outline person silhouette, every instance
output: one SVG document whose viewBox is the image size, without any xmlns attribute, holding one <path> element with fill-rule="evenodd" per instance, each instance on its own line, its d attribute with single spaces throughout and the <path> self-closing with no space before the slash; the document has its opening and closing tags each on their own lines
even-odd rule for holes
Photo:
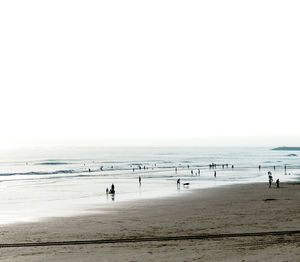
<svg viewBox="0 0 300 262">
<path fill-rule="evenodd" d="M 269 170 L 269 187 L 270 189 L 273 181 L 273 179 L 272 174 Z"/>
<path fill-rule="evenodd" d="M 115 194 L 115 188 L 114 184 L 111 185 L 110 194 Z"/>
</svg>

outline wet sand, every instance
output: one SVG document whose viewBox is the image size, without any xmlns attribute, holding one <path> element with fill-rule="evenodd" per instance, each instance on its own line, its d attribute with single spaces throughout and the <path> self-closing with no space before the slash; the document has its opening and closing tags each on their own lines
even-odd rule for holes
<svg viewBox="0 0 300 262">
<path fill-rule="evenodd" d="M 111 207 L 106 209 L 107 213 L 94 215 L 68 218 L 52 219 L 40 222 L 5 226 L 0 227 L 1 243 L 62 241 L 81 240 L 138 238 L 149 237 L 157 237 L 157 241 L 132 243 L 113 243 L 101 244 L 34 247 L 19 247 L 1 248 L 0 261 L 200 261 L 300 261 L 300 234 L 272 235 L 210 238 L 204 239 L 193 239 L 170 241 L 164 241 L 159 237 L 174 236 L 184 236 L 202 234 L 249 233 L 253 232 L 290 231 L 300 230 L 300 183 L 291 183 L 281 184 L 281 188 L 269 188 L 267 184 L 256 184 L 229 186 L 211 189 L 194 190 L 189 194 L 178 197 L 171 197 L 158 200 L 144 200 L 126 203 L 112 203 Z"/>
</svg>

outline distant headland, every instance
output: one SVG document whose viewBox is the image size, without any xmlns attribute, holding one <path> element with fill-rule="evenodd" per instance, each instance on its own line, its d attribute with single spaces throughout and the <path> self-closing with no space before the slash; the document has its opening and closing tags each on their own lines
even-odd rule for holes
<svg viewBox="0 0 300 262">
<path fill-rule="evenodd" d="M 275 150 L 290 151 L 300 151 L 300 147 L 276 147 L 278 148 L 274 148 L 271 150 Z"/>
</svg>

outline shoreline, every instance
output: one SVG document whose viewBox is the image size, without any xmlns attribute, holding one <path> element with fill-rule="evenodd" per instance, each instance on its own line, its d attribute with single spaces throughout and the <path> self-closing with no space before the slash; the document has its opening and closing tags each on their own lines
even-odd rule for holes
<svg viewBox="0 0 300 262">
<path fill-rule="evenodd" d="M 169 197 L 183 197 L 185 194 L 190 195 L 193 191 L 198 189 L 202 190 L 234 185 L 253 183 L 259 183 L 265 180 L 265 175 L 257 169 L 246 170 L 237 168 L 233 170 L 223 169 L 217 170 L 217 178 L 213 178 L 213 170 L 202 170 L 201 176 L 191 175 L 189 169 L 180 171 L 177 176 L 172 174 L 153 176 L 152 172 L 146 172 L 142 179 L 142 186 L 138 186 L 138 172 L 131 177 L 113 176 L 78 177 L 75 179 L 62 179 L 46 180 L 42 187 L 38 184 L 42 181 L 38 179 L 29 184 L 25 181 L 18 183 L 17 186 L 12 181 L 1 192 L 1 206 L 3 211 L 1 216 L 0 227 L 11 224 L 25 223 L 29 222 L 33 223 L 55 218 L 80 216 L 85 214 L 89 215 L 101 213 L 111 206 L 115 206 L 121 203 L 125 204 L 137 201 L 144 200 L 158 201 L 162 198 Z M 297 174 L 285 175 L 280 170 L 276 170 L 274 176 L 282 181 L 295 181 L 300 177 Z M 114 198 L 105 194 L 105 188 L 109 187 L 113 182 L 117 189 L 117 193 Z M 185 188 L 181 185 L 181 190 L 176 189 L 176 180 L 179 176 L 182 183 L 188 182 L 190 184 L 189 188 Z"/>
<path fill-rule="evenodd" d="M 272 192 L 272 190 L 278 190 L 292 186 L 299 186 L 300 191 L 300 180 L 298 179 L 294 181 L 282 182 L 280 184 L 280 188 L 276 188 L 275 182 L 272 183 L 272 187 L 268 188 L 268 182 L 255 182 L 249 183 L 245 182 L 234 184 L 217 185 L 212 187 L 204 188 L 190 188 L 179 194 L 172 194 L 158 197 L 140 198 L 118 201 L 119 202 L 110 201 L 111 205 L 100 203 L 98 208 L 93 207 L 88 209 L 86 213 L 79 215 L 48 217 L 40 219 L 36 221 L 17 222 L 0 225 L 0 228 L 20 227 L 30 225 L 49 223 L 65 220 L 74 220 L 78 219 L 83 220 L 84 218 L 95 217 L 109 216 L 115 213 L 119 213 L 123 210 L 140 208 L 155 207 L 159 207 L 164 205 L 167 203 L 179 203 L 193 201 L 196 199 L 205 198 L 216 197 L 223 194 L 226 191 L 232 191 L 239 190 L 242 188 L 246 189 L 248 187 L 252 188 L 258 186 L 261 190 L 264 186 L 266 190 L 265 194 L 270 196 L 277 191 Z M 269 201 L 275 201 L 279 199 L 272 199 Z"/>
<path fill-rule="evenodd" d="M 206 189 L 196 189 L 180 197 L 167 197 L 160 199 L 139 200 L 126 203 L 117 203 L 112 207 L 107 208 L 105 213 L 64 218 L 52 218 L 44 221 L 1 226 L 1 243 L 60 241 L 123 238 L 155 237 L 206 234 L 223 234 L 299 230 L 300 212 L 299 202 L 300 198 L 300 182 L 281 183 L 281 188 L 268 188 L 267 183 L 243 184 Z M 57 253 L 51 251 L 63 249 L 60 247 L 39 247 L 2 249 L 0 257 L 4 261 L 20 261 L 25 253 L 29 261 L 38 261 L 45 258 L 50 261 L 56 261 L 60 259 L 67 261 L 81 261 L 77 251 L 78 247 L 70 246 L 64 246 L 65 253 Z M 101 250 L 105 253 L 107 261 L 115 261 L 109 251 L 114 250 L 120 255 L 121 261 L 130 261 L 130 257 L 135 254 L 140 258 L 136 261 L 150 261 L 157 243 L 133 244 L 139 246 L 148 245 L 146 249 L 153 253 L 141 257 L 140 251 L 132 248 L 132 245 L 123 243 L 119 250 L 115 250 L 115 244 L 109 244 L 99 247 L 93 245 L 79 247 L 84 249 L 91 260 L 99 255 L 101 258 Z M 182 252 L 178 252 L 178 256 L 186 254 L 184 250 L 197 249 L 200 239 L 165 243 L 159 250 L 160 256 L 154 258 L 158 261 L 172 250 L 176 253 L 173 247 L 186 246 Z M 220 249 L 225 248 L 228 242 L 244 241 L 245 240 L 201 240 L 201 245 L 207 247 L 199 253 L 208 255 L 205 260 L 209 261 L 210 252 L 218 245 Z M 288 243 L 290 260 L 299 259 L 299 253 L 294 251 L 299 247 L 299 235 L 295 236 L 280 236 L 285 240 L 292 239 L 292 243 Z M 287 242 L 277 243 L 274 236 L 269 236 L 262 239 L 273 239 L 276 243 L 276 248 L 286 247 Z M 257 241 L 258 236 L 247 237 L 247 241 Z M 234 249 L 231 256 L 239 256 L 239 249 Z M 14 260 L 9 253 L 14 250 Z M 270 247 L 273 253 L 274 246 L 267 247 L 267 251 Z M 258 250 L 262 256 L 266 253 Z M 210 243 L 209 248 L 206 243 Z M 190 255 L 198 254 L 194 252 Z"/>
</svg>

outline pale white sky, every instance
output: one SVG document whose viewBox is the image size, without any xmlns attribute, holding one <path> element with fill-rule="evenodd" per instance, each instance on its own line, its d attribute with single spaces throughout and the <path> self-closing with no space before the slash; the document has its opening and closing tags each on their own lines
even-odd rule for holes
<svg viewBox="0 0 300 262">
<path fill-rule="evenodd" d="M 180 138 L 184 141 L 196 139 L 205 145 L 208 137 L 228 141 L 227 137 L 251 137 L 248 145 L 252 145 L 255 137 L 282 137 L 277 142 L 284 144 L 285 140 L 300 134 L 299 108 L 300 66 L 300 1 L 213 1 L 167 1 L 161 0 L 142 1 L 101 1 L 77 0 L 25 1 L 1 0 L 0 5 L 0 107 L 1 116 L 0 142 L 9 144 L 30 141 L 121 141 L 150 141 Z"/>
</svg>

